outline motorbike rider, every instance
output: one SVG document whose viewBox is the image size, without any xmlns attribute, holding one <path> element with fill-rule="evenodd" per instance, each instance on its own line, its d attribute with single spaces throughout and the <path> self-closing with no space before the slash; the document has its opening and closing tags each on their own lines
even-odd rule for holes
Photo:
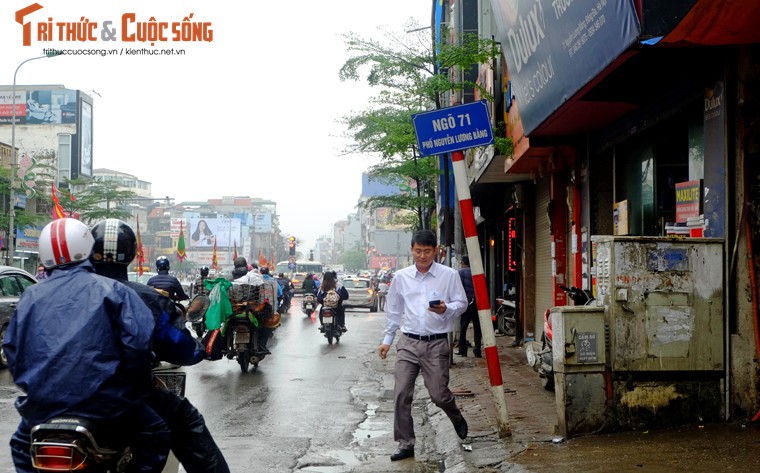
<svg viewBox="0 0 760 473">
<path fill-rule="evenodd" d="M 289 278 L 285 277 L 284 273 L 280 272 L 277 277 L 277 281 L 282 288 L 283 297 L 283 301 L 282 303 L 285 307 L 289 307 L 293 296 L 291 291 L 294 289 L 293 283 Z"/>
<path fill-rule="evenodd" d="M 172 300 L 150 287 L 140 283 L 128 281 L 128 266 L 137 255 L 137 241 L 134 231 L 127 223 L 117 219 L 106 219 L 94 225 L 91 232 L 95 241 L 90 259 L 97 274 L 116 280 L 132 288 L 150 309 L 156 323 L 153 339 L 153 350 L 157 360 L 187 366 L 197 364 L 205 358 L 205 351 L 187 329 Z M 230 473 L 226 461 L 211 435 L 200 412 L 185 398 L 181 398 L 169 390 L 155 389 L 146 402 L 168 423 L 172 451 L 188 473 Z"/>
<path fill-rule="evenodd" d="M 155 263 L 158 274 L 152 277 L 148 280 L 147 285 L 167 292 L 169 297 L 175 301 L 181 301 L 190 299 L 184 291 L 179 281 L 176 277 L 169 274 L 170 266 L 169 259 L 165 256 L 159 256 Z"/>
<path fill-rule="evenodd" d="M 155 323 L 150 310 L 132 289 L 123 284 L 96 274 L 89 258 L 94 240 L 86 224 L 72 218 L 56 219 L 44 227 L 39 236 L 39 258 L 50 275 L 44 284 L 35 284 L 25 290 L 8 325 L 3 347 L 14 382 L 25 393 L 17 398 L 15 405 L 22 419 L 10 442 L 12 458 L 18 472 L 33 473 L 30 454 L 30 428 L 57 416 L 77 416 L 97 422 L 108 422 L 108 433 L 133 447 L 133 457 L 128 466 L 128 472 L 159 472 L 166 461 L 169 450 L 169 431 L 166 423 L 146 401 L 154 394 L 151 358 L 151 348 Z"/>
<path fill-rule="evenodd" d="M 265 281 L 272 281 L 275 279 L 271 275 L 268 267 L 265 266 L 260 269 L 260 273 Z M 277 287 L 277 296 L 278 300 L 281 300 L 283 293 L 283 289 L 282 285 L 280 285 L 278 281 L 274 281 Z"/>
<path fill-rule="evenodd" d="M 303 293 L 306 294 L 310 293 L 316 295 L 316 285 L 312 274 L 308 273 L 305 278 L 302 285 Z"/>
<path fill-rule="evenodd" d="M 230 278 L 231 282 L 246 275 L 249 271 L 247 262 L 244 257 L 241 256 L 236 258 L 233 262 L 233 269 Z"/>
<path fill-rule="evenodd" d="M 205 286 L 204 281 L 208 279 L 209 273 L 209 269 L 206 265 L 200 268 L 200 277 L 195 281 L 191 291 L 192 296 L 203 294 L 204 295 L 208 295 L 209 291 Z"/>
<path fill-rule="evenodd" d="M 322 288 L 317 295 L 317 301 L 322 305 L 327 292 L 333 289 L 338 293 L 340 299 L 336 308 L 335 307 L 336 317 L 336 323 L 340 331 L 344 332 L 348 331 L 345 325 L 345 309 L 343 306 L 343 301 L 349 299 L 349 295 L 347 290 L 338 280 L 336 271 L 328 271 L 324 273 Z M 324 307 L 321 307 L 319 312 L 320 328 L 320 332 L 324 332 L 323 321 L 323 313 Z"/>
</svg>

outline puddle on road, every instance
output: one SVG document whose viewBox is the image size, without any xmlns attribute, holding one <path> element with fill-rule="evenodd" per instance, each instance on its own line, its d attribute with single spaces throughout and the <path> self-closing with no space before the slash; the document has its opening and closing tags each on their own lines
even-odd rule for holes
<svg viewBox="0 0 760 473">
<path fill-rule="evenodd" d="M 365 440 L 371 438 L 375 438 L 387 435 L 391 432 L 388 430 L 381 430 L 377 428 L 381 423 L 375 421 L 376 411 L 379 406 L 376 404 L 368 404 L 366 411 L 367 418 L 361 423 L 357 427 L 353 434 L 354 439 L 352 443 L 362 446 Z"/>
<path fill-rule="evenodd" d="M 319 473 L 343 473 L 349 471 L 360 463 L 361 459 L 354 452 L 346 450 L 338 450 L 326 452 L 322 455 L 335 461 L 321 465 L 309 465 L 299 470 L 301 471 Z M 377 427 L 387 425 L 375 420 L 376 415 L 376 411 L 379 406 L 376 404 L 368 404 L 366 411 L 367 418 L 361 423 L 357 427 L 353 434 L 353 440 L 350 444 L 361 447 L 366 440 L 388 435 L 391 431 L 378 429 Z"/>
</svg>

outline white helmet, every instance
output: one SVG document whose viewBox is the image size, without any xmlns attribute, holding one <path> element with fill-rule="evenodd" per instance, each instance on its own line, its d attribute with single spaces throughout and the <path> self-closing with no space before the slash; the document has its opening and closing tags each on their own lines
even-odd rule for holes
<svg viewBox="0 0 760 473">
<path fill-rule="evenodd" d="M 87 225 L 74 218 L 62 218 L 53 221 L 44 227 L 39 236 L 39 257 L 42 264 L 47 270 L 61 265 L 88 259 L 94 243 L 94 239 Z"/>
</svg>

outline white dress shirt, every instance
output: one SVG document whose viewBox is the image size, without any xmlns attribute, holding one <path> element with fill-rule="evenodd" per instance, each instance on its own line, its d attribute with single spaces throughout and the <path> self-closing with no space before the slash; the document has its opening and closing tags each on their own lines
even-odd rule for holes
<svg viewBox="0 0 760 473">
<path fill-rule="evenodd" d="M 416 264 L 405 268 L 397 272 L 392 279 L 386 299 L 386 325 L 383 344 L 391 345 L 399 328 L 404 333 L 420 335 L 429 335 L 452 332 L 455 317 L 466 311 L 468 301 L 457 271 L 449 267 L 433 262 L 428 272 L 420 273 L 417 269 Z M 444 301 L 447 307 L 445 312 L 441 315 L 428 310 L 430 301 L 435 300 Z"/>
</svg>

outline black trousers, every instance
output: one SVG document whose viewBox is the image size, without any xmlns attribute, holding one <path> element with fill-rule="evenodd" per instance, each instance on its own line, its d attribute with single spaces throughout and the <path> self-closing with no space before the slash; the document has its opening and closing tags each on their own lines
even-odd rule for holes
<svg viewBox="0 0 760 473">
<path fill-rule="evenodd" d="M 474 352 L 481 352 L 482 339 L 482 335 L 480 322 L 477 309 L 477 304 L 474 302 L 469 304 L 466 310 L 462 315 L 460 319 L 460 332 L 458 340 L 458 350 L 460 354 L 467 354 L 467 342 L 466 333 L 470 323 L 473 325 L 474 337 Z"/>
</svg>

